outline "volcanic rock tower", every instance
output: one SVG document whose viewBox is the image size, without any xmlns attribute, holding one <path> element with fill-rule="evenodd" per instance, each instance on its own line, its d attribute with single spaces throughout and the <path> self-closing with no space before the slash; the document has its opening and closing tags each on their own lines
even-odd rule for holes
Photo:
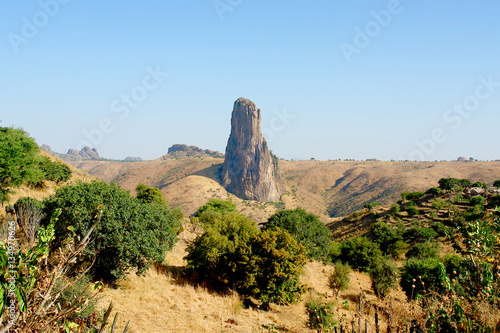
<svg viewBox="0 0 500 333">
<path fill-rule="evenodd" d="M 261 131 L 261 116 L 260 111 L 252 101 L 244 98 L 239 98 L 234 104 L 231 121 L 231 131 L 227 146 L 221 177 L 224 187 L 230 192 L 243 199 L 264 202 L 280 200 L 281 190 L 281 183 L 278 171 L 278 161 L 276 157 L 271 155 L 266 142 Z"/>
</svg>

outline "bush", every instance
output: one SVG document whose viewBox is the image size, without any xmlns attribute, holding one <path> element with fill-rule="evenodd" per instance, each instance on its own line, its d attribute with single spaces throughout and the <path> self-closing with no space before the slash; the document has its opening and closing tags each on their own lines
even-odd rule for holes
<svg viewBox="0 0 500 333">
<path fill-rule="evenodd" d="M 476 182 L 472 184 L 472 187 L 478 187 L 486 189 L 490 188 L 489 187 L 489 185 L 487 183 L 481 182 Z"/>
<path fill-rule="evenodd" d="M 471 181 L 467 179 L 447 178 L 443 178 L 438 181 L 439 185 L 439 188 L 449 192 L 452 191 L 461 191 L 465 188 L 470 187 L 472 187 L 472 183 Z"/>
<path fill-rule="evenodd" d="M 438 196 L 442 194 L 442 190 L 436 187 L 431 187 L 433 188 L 429 188 L 425 193 L 426 194 L 436 196 Z"/>
<path fill-rule="evenodd" d="M 65 182 L 71 178 L 72 172 L 68 165 L 64 164 L 60 162 L 53 162 L 47 157 L 42 157 L 39 163 L 39 168 L 43 171 L 44 175 L 43 179 L 51 181 L 55 181 L 56 183 Z"/>
<path fill-rule="evenodd" d="M 468 221 L 472 221 L 482 219 L 485 217 L 485 210 L 483 205 L 479 204 L 472 207 L 471 208 L 470 206 L 465 215 L 465 219 Z"/>
<path fill-rule="evenodd" d="M 306 303 L 306 310 L 308 317 L 308 321 L 307 323 L 308 327 L 314 330 L 322 331 L 322 332 L 331 328 L 336 324 L 333 314 L 333 305 L 330 303 L 326 303 L 320 300 L 311 300 Z"/>
<path fill-rule="evenodd" d="M 404 241 L 412 244 L 415 243 L 421 243 L 428 242 L 437 237 L 438 237 L 438 234 L 433 229 L 425 227 L 412 227 L 404 232 L 403 237 Z"/>
<path fill-rule="evenodd" d="M 308 257 L 318 260 L 327 260 L 329 257 L 329 251 L 332 242 L 330 238 L 331 234 L 330 230 L 321 222 L 318 216 L 307 212 L 304 209 L 299 208 L 292 210 L 282 210 L 271 216 L 263 226 L 263 230 L 278 228 L 288 231 L 296 240 L 306 248 Z"/>
<path fill-rule="evenodd" d="M 344 264 L 340 261 L 333 264 L 334 272 L 330 275 L 329 280 L 329 287 L 334 290 L 334 294 L 338 294 L 341 291 L 348 290 L 350 283 L 350 278 L 351 268 L 348 264 Z"/>
<path fill-rule="evenodd" d="M 360 271 L 369 272 L 372 264 L 378 258 L 382 257 L 382 253 L 378 245 L 378 244 L 372 242 L 363 236 L 361 237 L 356 237 L 342 243 L 341 254 L 341 259 L 344 263 L 348 263 L 351 267 Z"/>
<path fill-rule="evenodd" d="M 199 217 L 202 213 L 210 211 L 211 212 L 222 213 L 226 213 L 235 212 L 236 210 L 236 205 L 230 200 L 225 200 L 214 198 L 212 199 L 211 199 L 205 204 L 197 210 L 193 216 L 195 217 Z"/>
<path fill-rule="evenodd" d="M 498 195 L 492 195 L 489 197 L 488 198 L 488 204 L 492 205 L 493 206 L 500 206 L 500 194 L 496 194 Z"/>
<path fill-rule="evenodd" d="M 415 258 L 420 259 L 433 258 L 437 259 L 439 255 L 440 250 L 440 246 L 439 243 L 435 243 L 431 244 L 430 242 L 427 242 L 423 243 L 417 243 L 411 246 L 406 255 L 407 258 Z"/>
<path fill-rule="evenodd" d="M 246 275 L 249 269 L 247 261 L 240 263 L 239 261 L 243 255 L 249 256 L 251 252 L 249 242 L 251 238 L 256 235 L 259 231 L 254 222 L 243 215 L 239 213 L 235 212 L 224 214 L 211 211 L 206 211 L 200 216 L 203 218 L 205 231 L 202 236 L 196 238 L 192 244 L 188 246 L 187 250 L 188 254 L 186 258 L 188 263 L 187 268 L 196 272 L 201 278 L 230 287 L 234 287 L 240 292 L 247 287 Z"/>
<path fill-rule="evenodd" d="M 413 201 L 417 200 L 421 198 L 425 195 L 425 192 L 418 191 L 414 192 L 410 192 L 406 191 L 404 192 L 402 192 L 401 195 L 402 200 L 409 200 Z"/>
<path fill-rule="evenodd" d="M 138 274 L 144 273 L 153 261 L 163 262 L 167 251 L 173 248 L 176 241 L 176 235 L 181 226 L 181 222 L 178 215 L 158 205 L 142 203 L 114 183 L 110 184 L 98 181 L 90 183 L 80 183 L 58 189 L 55 194 L 45 201 L 45 211 L 47 216 L 51 216 L 56 209 L 62 208 L 62 213 L 55 225 L 55 239 L 51 245 L 53 249 L 60 247 L 67 237 L 71 237 L 76 241 L 84 236 L 92 226 L 94 219 L 98 216 L 98 224 L 93 236 L 93 241 L 87 248 L 81 260 L 82 266 L 96 260 L 91 269 L 91 273 L 95 279 L 102 279 L 106 281 L 113 281 L 124 276 L 129 268 L 136 268 Z"/>
<path fill-rule="evenodd" d="M 271 230 L 265 230 L 253 237 L 250 242 L 252 253 L 250 260 L 250 273 L 246 280 L 254 282 L 249 288 L 252 290 L 251 295 L 259 299 L 265 303 L 288 304 L 293 303 L 300 299 L 300 295 L 304 292 L 305 288 L 300 282 L 300 276 L 307 259 L 305 248 L 300 244 L 286 231 L 279 229 L 273 229 Z"/>
<path fill-rule="evenodd" d="M 383 253 L 387 253 L 390 246 L 399 240 L 401 240 L 396 230 L 384 222 L 377 222 L 371 225 L 371 235 L 370 237 L 372 241 L 378 244 Z"/>
<path fill-rule="evenodd" d="M 388 249 L 388 253 L 394 258 L 399 258 L 403 253 L 407 251 L 410 246 L 409 244 L 401 240 L 399 240 L 394 243 L 390 245 Z"/>
<path fill-rule="evenodd" d="M 138 184 L 136 188 L 137 195 L 136 196 L 139 201 L 143 203 L 155 204 L 168 209 L 168 203 L 159 189 L 154 187 L 150 187 L 146 185 L 142 184 Z"/>
<path fill-rule="evenodd" d="M 410 205 L 406 207 L 405 210 L 408 214 L 411 217 L 419 215 L 419 210 L 416 206 L 412 205 Z"/>
<path fill-rule="evenodd" d="M 500 187 L 500 180 L 497 180 L 493 182 L 493 187 Z"/>
<path fill-rule="evenodd" d="M 380 204 L 376 202 L 373 202 L 369 203 L 365 203 L 363 207 L 369 209 L 367 210 L 372 211 L 374 207 L 380 206 Z"/>
<path fill-rule="evenodd" d="M 484 205 L 486 199 L 482 196 L 473 196 L 470 200 L 470 204 L 475 206 L 476 205 Z"/>
<path fill-rule="evenodd" d="M 445 265 L 446 273 L 451 277 L 453 277 L 463 273 L 464 271 L 464 260 L 461 256 L 453 254 L 449 254 L 444 257 L 443 261 L 444 267 Z"/>
<path fill-rule="evenodd" d="M 398 214 L 400 212 L 401 208 L 399 204 L 396 203 L 390 206 L 392 207 L 390 208 L 392 213 L 394 214 Z"/>
<path fill-rule="evenodd" d="M 38 229 L 40 225 L 40 222 L 44 216 L 43 210 L 44 206 L 42 202 L 30 197 L 20 197 L 14 205 L 15 214 L 16 214 L 17 223 L 22 231 L 27 242 L 30 243 L 36 241 Z"/>
<path fill-rule="evenodd" d="M 398 271 L 397 266 L 393 263 L 383 259 L 379 259 L 374 262 L 372 269 L 370 271 L 370 276 L 372 284 L 372 288 L 375 294 L 379 297 L 384 298 L 389 294 L 391 290 L 395 288 L 397 279 Z"/>
<path fill-rule="evenodd" d="M 406 262 L 402 270 L 400 284 L 403 290 L 409 299 L 413 299 L 420 294 L 425 294 L 432 291 L 439 293 L 442 293 L 449 288 L 450 282 L 443 264 L 439 260 L 430 258 L 422 260 L 418 259 L 411 259 Z"/>
<path fill-rule="evenodd" d="M 442 209 L 446 206 L 446 202 L 439 198 L 435 198 L 437 199 L 433 200 L 431 204 L 433 208 L 437 211 L 441 210 Z"/>
</svg>

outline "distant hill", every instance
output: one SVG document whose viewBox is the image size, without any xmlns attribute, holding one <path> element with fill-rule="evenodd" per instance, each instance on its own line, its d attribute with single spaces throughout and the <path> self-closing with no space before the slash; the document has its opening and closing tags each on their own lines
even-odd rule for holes
<svg viewBox="0 0 500 333">
<path fill-rule="evenodd" d="M 183 144 L 173 144 L 168 150 L 167 154 L 160 158 L 165 160 L 172 159 L 176 159 L 188 157 L 207 157 L 222 158 L 225 156 L 219 152 L 206 149 L 202 149 L 198 147 L 194 146 L 190 146 Z"/>
<path fill-rule="evenodd" d="M 264 222 L 272 212 L 284 207 L 289 208 L 302 207 L 320 216 L 325 223 L 349 214 L 363 208 L 364 203 L 377 202 L 381 204 L 389 204 L 398 199 L 401 192 L 424 190 L 437 185 L 439 179 L 448 177 L 467 178 L 473 181 L 482 181 L 490 183 L 500 178 L 500 162 L 393 162 L 371 161 L 279 161 L 280 174 L 285 184 L 286 191 L 279 202 L 262 203 L 241 200 L 228 193 L 220 184 L 220 170 L 223 162 L 221 158 L 206 157 L 202 158 L 195 157 L 161 158 L 156 160 L 137 163 L 132 162 L 98 161 L 72 161 L 71 164 L 97 177 L 109 182 L 113 181 L 133 192 L 138 183 L 142 183 L 160 188 L 168 201 L 172 204 L 181 206 L 188 215 L 193 213 L 210 198 L 232 198 L 237 203 L 238 209 L 259 222 Z"/>
</svg>

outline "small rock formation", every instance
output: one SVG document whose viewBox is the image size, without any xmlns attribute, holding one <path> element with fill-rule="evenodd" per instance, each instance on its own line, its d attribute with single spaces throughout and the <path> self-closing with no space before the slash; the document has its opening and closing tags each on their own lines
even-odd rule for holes
<svg viewBox="0 0 500 333">
<path fill-rule="evenodd" d="M 142 161 L 144 160 L 140 157 L 127 157 L 123 160 L 129 162 L 137 162 Z"/>
<path fill-rule="evenodd" d="M 168 154 L 163 156 L 163 159 L 177 158 L 188 157 L 214 157 L 219 158 L 225 156 L 219 152 L 206 149 L 205 150 L 195 146 L 190 146 L 183 144 L 173 144 L 168 150 Z"/>
<path fill-rule="evenodd" d="M 54 153 L 49 145 L 44 144 L 40 147 L 41 149 L 41 150 L 49 154 L 53 155 Z"/>
<path fill-rule="evenodd" d="M 99 153 L 98 152 L 95 147 L 91 149 L 91 148 L 87 146 L 84 146 L 80 151 L 73 149 L 69 149 L 66 155 L 70 155 L 75 157 L 78 158 L 86 160 L 90 159 L 93 160 L 100 159 Z"/>
<path fill-rule="evenodd" d="M 457 160 L 457 161 L 461 162 L 465 162 L 469 160 L 465 157 L 461 156 L 462 157 L 458 157 Z"/>
<path fill-rule="evenodd" d="M 240 97 L 234 104 L 231 121 L 231 131 L 226 149 L 225 160 L 223 165 L 221 179 L 224 186 L 228 191 L 243 199 L 261 201 L 261 202 L 276 201 L 280 199 L 282 187 L 278 171 L 278 159 L 270 153 L 267 143 L 262 134 L 261 129 L 261 116 L 260 111 L 252 101 Z"/>
</svg>

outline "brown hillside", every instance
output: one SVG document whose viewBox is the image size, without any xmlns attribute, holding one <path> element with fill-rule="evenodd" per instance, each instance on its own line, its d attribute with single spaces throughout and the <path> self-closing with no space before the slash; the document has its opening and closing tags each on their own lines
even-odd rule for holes
<svg viewBox="0 0 500 333">
<path fill-rule="evenodd" d="M 240 200 L 231 195 L 220 185 L 219 172 L 222 162 L 220 158 L 191 158 L 137 162 L 84 161 L 70 163 L 74 166 L 108 182 L 113 181 L 134 192 L 137 183 L 142 183 L 160 188 L 170 204 L 181 206 L 188 215 L 193 213 L 210 198 L 233 198 L 239 209 L 260 222 L 279 207 L 293 208 L 300 206 L 321 216 L 324 222 L 332 222 L 331 216 L 337 217 L 347 215 L 361 208 L 365 202 L 375 201 L 385 205 L 394 201 L 402 191 L 424 190 L 437 185 L 438 180 L 444 177 L 467 178 L 473 181 L 482 181 L 490 183 L 500 178 L 500 162 L 400 162 L 358 161 L 287 161 L 281 160 L 279 164 L 281 176 L 285 183 L 286 191 L 280 204 L 273 203 L 263 204 L 256 202 Z"/>
</svg>

